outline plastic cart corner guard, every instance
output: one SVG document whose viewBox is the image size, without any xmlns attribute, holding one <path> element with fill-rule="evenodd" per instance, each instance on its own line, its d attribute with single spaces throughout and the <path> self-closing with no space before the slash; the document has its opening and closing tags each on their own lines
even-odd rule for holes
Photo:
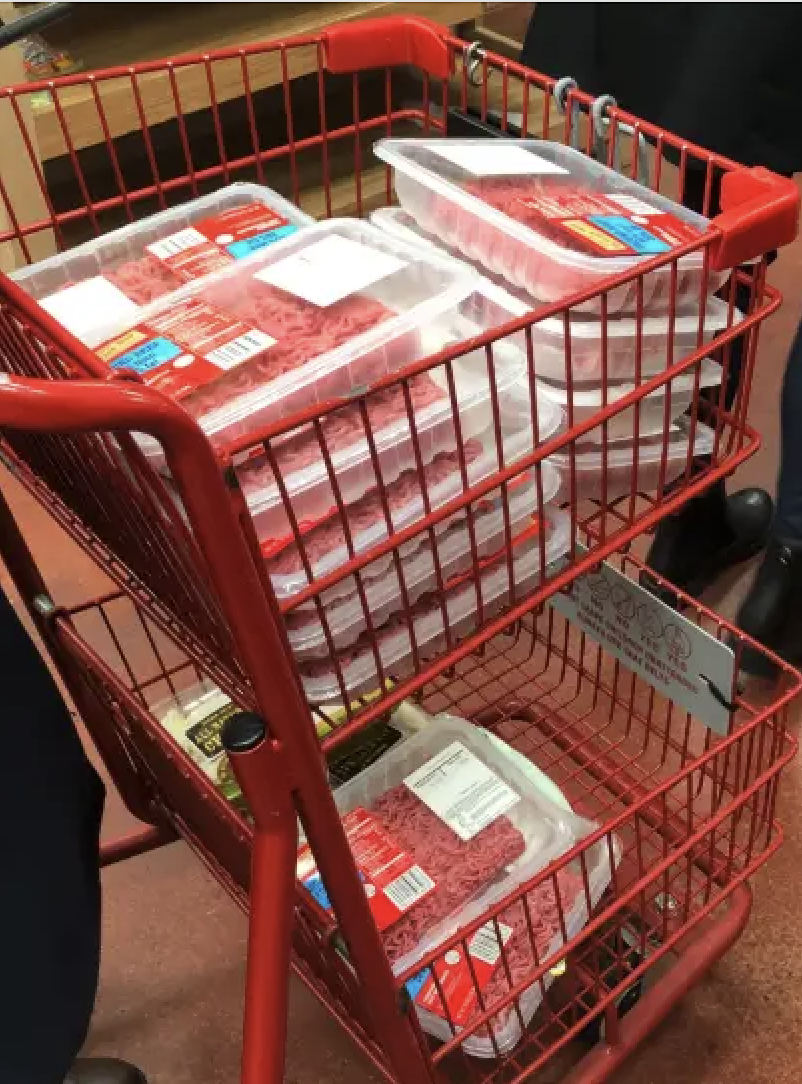
<svg viewBox="0 0 802 1084">
<path fill-rule="evenodd" d="M 325 32 L 323 36 L 327 69 L 334 74 L 348 74 L 365 70 L 406 64 L 421 68 L 434 78 L 446 79 L 453 71 L 453 61 L 447 44 L 448 32 L 445 27 L 422 17 L 400 15 L 388 18 L 365 20 L 335 27 Z"/>
<path fill-rule="evenodd" d="M 799 232 L 800 193 L 794 181 L 776 174 L 762 167 L 734 170 L 723 175 L 721 187 L 721 212 L 712 223 L 723 235 L 713 246 L 711 253 L 711 269 L 722 270 L 738 266 L 756 258 L 763 253 L 779 248 L 792 242 Z"/>
</svg>

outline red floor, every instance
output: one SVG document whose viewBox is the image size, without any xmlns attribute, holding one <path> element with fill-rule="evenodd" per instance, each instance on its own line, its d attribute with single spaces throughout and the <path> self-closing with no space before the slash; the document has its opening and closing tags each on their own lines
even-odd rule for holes
<svg viewBox="0 0 802 1084">
<path fill-rule="evenodd" d="M 101 988 L 87 1053 L 123 1056 L 141 1065 L 155 1084 L 230 1084 L 238 1078 L 239 1036 L 246 926 L 244 920 L 183 845 L 176 845 L 109 870 L 105 876 L 104 956 Z M 796 764 L 785 777 L 780 810 L 788 840 L 778 858 L 757 878 L 754 916 L 744 938 L 728 957 L 666 1022 L 618 1078 L 622 1084 L 797 1084 L 802 1074 L 802 935 L 800 931 L 802 884 L 802 773 Z M 773 485 L 777 460 L 777 405 L 785 353 L 802 308 L 802 241 L 782 254 L 771 275 L 788 297 L 786 306 L 763 331 L 751 420 L 765 436 L 765 447 L 740 473 L 736 481 Z M 304 989 L 294 987 L 287 1080 L 359 1083 L 377 1077 Z M 53 594 L 63 602 L 83 600 L 91 589 L 94 571 L 58 542 L 62 556 L 53 578 Z M 35 551 L 42 552 L 56 539 L 40 513 L 11 487 L 14 504 Z M 731 615 L 747 577 L 743 573 L 722 586 L 710 603 Z M 111 836 L 126 827 L 127 815 L 113 794 L 108 807 L 106 830 Z"/>
</svg>

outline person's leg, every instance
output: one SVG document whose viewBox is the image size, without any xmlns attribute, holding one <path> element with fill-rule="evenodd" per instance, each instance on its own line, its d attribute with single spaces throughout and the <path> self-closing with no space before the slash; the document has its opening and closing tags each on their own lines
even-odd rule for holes
<svg viewBox="0 0 802 1084">
<path fill-rule="evenodd" d="M 52 676 L 5 595 L 0 590 L 0 654 L 3 683 L 0 747 L 5 765 L 0 793 L 0 858 L 4 878 L 0 895 L 0 929 L 4 931 L 3 981 L 0 985 L 0 1084 L 64 1084 L 85 1039 L 93 1007 L 98 975 L 100 943 L 99 835 L 105 788 L 85 755 L 74 724 Z M 128 1068 L 109 1063 L 110 1072 L 94 1081 L 135 1081 Z M 74 1080 L 86 1083 L 86 1073 L 81 1068 Z"/>
<path fill-rule="evenodd" d="M 802 324 L 800 324 L 787 361 L 781 397 L 781 448 L 776 513 L 766 553 L 740 609 L 736 622 L 745 632 L 790 661 L 802 661 L 802 629 L 798 616 L 802 597 Z M 755 672 L 767 670 L 762 658 L 750 652 L 744 657 L 744 669 Z"/>
</svg>

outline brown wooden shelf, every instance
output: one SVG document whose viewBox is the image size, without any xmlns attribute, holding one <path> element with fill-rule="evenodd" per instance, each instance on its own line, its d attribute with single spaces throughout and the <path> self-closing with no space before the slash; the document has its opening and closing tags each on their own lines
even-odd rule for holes
<svg viewBox="0 0 802 1084">
<path fill-rule="evenodd" d="M 95 70 L 214 50 L 261 41 L 280 41 L 290 37 L 316 33 L 328 25 L 400 13 L 415 14 L 454 26 L 480 16 L 484 4 L 465 0 L 454 3 L 413 3 L 363 2 L 264 4 L 239 3 L 85 4 L 75 17 L 53 27 L 47 36 L 51 43 L 65 48 L 88 69 Z M 60 90 L 59 99 L 76 150 L 102 143 L 103 135 L 91 87 L 83 85 Z M 128 76 L 102 82 L 99 91 L 111 135 L 117 137 L 141 129 L 141 118 Z M 169 79 L 162 71 L 143 75 L 139 81 L 145 115 L 150 126 L 176 118 L 176 97 Z M 210 108 L 209 74 L 202 65 L 176 68 L 176 82 L 181 111 L 186 114 Z M 34 112 L 40 156 L 46 160 L 65 154 L 67 146 L 55 106 L 45 99 Z M 218 103 L 242 97 L 244 89 L 241 61 L 237 58 L 209 65 Z M 253 92 L 282 83 L 282 60 L 280 52 L 262 54 L 248 59 L 248 79 Z M 313 46 L 293 50 L 289 57 L 289 77 L 294 79 L 317 71 L 317 50 Z"/>
</svg>

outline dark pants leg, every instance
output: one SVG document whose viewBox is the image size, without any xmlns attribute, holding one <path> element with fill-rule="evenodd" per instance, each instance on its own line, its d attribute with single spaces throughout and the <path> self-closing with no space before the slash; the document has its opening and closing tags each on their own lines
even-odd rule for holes
<svg viewBox="0 0 802 1084">
<path fill-rule="evenodd" d="M 800 324 L 788 357 L 782 391 L 780 416 L 781 434 L 780 465 L 774 531 L 776 536 L 787 541 L 802 542 L 802 324 Z"/>
<path fill-rule="evenodd" d="M 99 833 L 104 794 L 102 783 L 87 760 L 71 718 L 50 673 L 5 596 L 0 591 L 0 657 L 3 675 L 0 724 L 3 777 L 0 781 L 0 928 L 3 942 L 0 1005 L 0 1084 L 61 1084 L 85 1038 L 95 997 L 99 962 L 100 922 Z"/>
</svg>

